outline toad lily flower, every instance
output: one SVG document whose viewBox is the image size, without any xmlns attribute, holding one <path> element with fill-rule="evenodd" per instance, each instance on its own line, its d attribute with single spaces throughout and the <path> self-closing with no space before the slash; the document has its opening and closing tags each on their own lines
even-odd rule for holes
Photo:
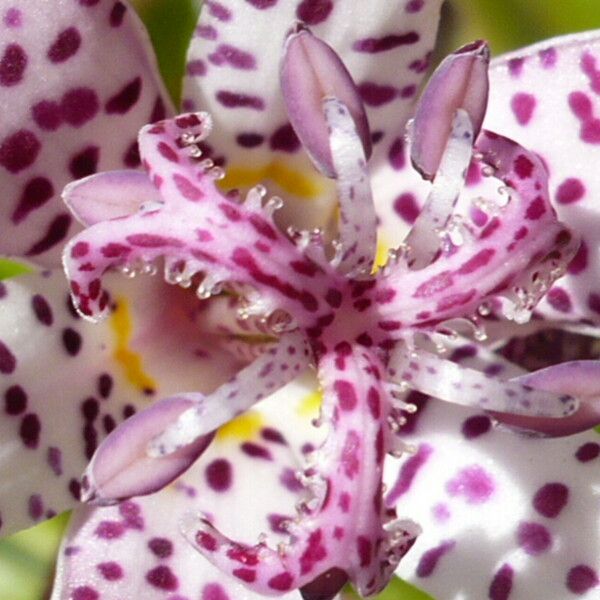
<svg viewBox="0 0 600 600">
<path fill-rule="evenodd" d="M 192 545 L 224 573 L 261 595 L 275 595 L 298 589 L 306 599 L 331 599 L 350 580 L 365 597 L 381 591 L 420 531 L 414 522 L 397 516 L 395 506 L 384 502 L 383 467 L 386 454 L 401 455 L 405 449 L 401 427 L 417 407 L 402 396 L 407 389 L 492 413 L 500 423 L 552 436 L 576 433 L 597 424 L 595 385 L 598 362 L 573 362 L 504 380 L 439 356 L 434 347 L 457 335 L 455 321 L 475 322 L 482 306 L 520 322 L 562 273 L 580 246 L 578 236 L 559 220 L 550 202 L 547 171 L 538 157 L 514 141 L 481 127 L 486 106 L 488 53 L 483 42 L 465 47 L 444 62 L 425 91 L 412 127 L 412 162 L 433 182 L 429 196 L 405 243 L 379 273 L 371 273 L 375 258 L 376 220 L 366 164 L 371 142 L 358 90 L 335 52 L 301 25 L 286 39 L 281 71 L 282 92 L 292 125 L 315 166 L 335 181 L 340 212 L 337 238 L 328 246 L 323 233 L 290 230 L 283 235 L 272 218 L 279 201 L 264 198 L 263 188 L 253 188 L 244 196 L 221 193 L 215 183 L 224 173 L 204 157 L 202 147 L 212 131 L 209 113 L 188 113 L 143 127 L 138 140 L 145 171 L 100 174 L 68 186 L 64 199 L 87 229 L 68 242 L 63 258 L 75 305 L 83 317 L 96 320 L 111 313 L 111 296 L 102 283 L 106 272 L 115 268 L 142 274 L 163 260 L 167 279 L 187 289 L 194 285 L 201 300 L 228 291 L 242 318 L 263 320 L 268 338 L 256 359 L 212 394 L 179 393 L 154 404 L 111 433 L 97 451 L 83 480 L 84 498 L 102 505 L 154 492 L 174 480 L 207 449 L 217 429 L 313 365 L 317 370 L 324 401 L 318 421 L 327 425 L 325 440 L 314 451 L 299 480 L 306 491 L 295 518 L 283 521 L 287 539 L 276 546 L 261 537 L 254 544 L 230 539 L 207 511 L 183 518 L 182 530 Z M 471 161 L 486 179 L 493 178 L 502 184 L 501 194 L 473 203 L 484 216 L 457 222 L 460 190 Z"/>
<path fill-rule="evenodd" d="M 78 504 L 79 477 L 104 435 L 154 397 L 167 397 L 183 389 L 209 392 L 235 373 L 241 363 L 219 349 L 210 335 L 198 332 L 198 300 L 158 282 L 123 281 L 117 276 L 111 285 L 113 313 L 105 324 L 93 327 L 78 318 L 71 305 L 64 275 L 50 270 L 5 282 L 1 287 L 0 368 L 2 379 L 1 460 L 0 533 L 6 535 Z M 136 135 L 142 125 L 174 113 L 157 73 L 145 32 L 124 0 L 86 0 L 38 5 L 0 0 L 4 45 L 0 50 L 0 86 L 4 118 L 0 127 L 0 180 L 4 189 L 2 252 L 55 268 L 62 241 L 80 227 L 58 199 L 64 183 L 100 170 L 139 166 Z M 366 81 L 372 55 L 393 55 L 405 73 L 405 89 L 398 91 L 395 112 L 379 106 L 371 123 L 388 122 L 401 132 L 434 40 L 440 2 L 381 2 L 370 18 L 357 18 L 358 9 L 354 2 L 245 2 L 207 3 L 190 52 L 185 102 L 219 106 L 213 113 L 232 127 L 219 126 L 221 135 L 211 137 L 215 163 L 225 156 L 229 166 L 256 164 L 260 177 L 286 186 L 309 203 L 310 210 L 294 210 L 289 196 L 285 209 L 295 218 L 319 223 L 331 186 L 319 186 L 301 156 L 282 107 L 277 80 L 278 60 L 285 34 L 293 20 L 301 18 L 351 57 L 353 74 Z M 263 530 L 278 530 L 283 516 L 298 499 L 299 485 L 292 473 L 298 465 L 291 449 L 308 451 L 310 436 L 292 422 L 304 421 L 314 401 L 309 401 L 283 418 L 285 407 L 270 415 L 264 406 L 218 435 L 194 470 L 165 491 L 171 510 L 153 509 L 151 498 L 122 504 L 113 516 L 110 509 L 78 510 L 60 562 L 56 590 L 57 597 L 136 596 L 149 598 L 175 594 L 192 597 L 243 597 L 237 578 L 229 580 L 205 561 L 177 534 L 179 514 L 207 500 L 213 515 L 245 531 L 254 538 Z M 250 503 L 239 511 L 222 500 L 253 484 L 251 475 L 261 478 L 261 490 L 253 490 L 258 516 L 250 519 Z M 284 393 L 314 398 L 305 378 Z M 236 60 L 242 37 L 246 56 L 252 54 L 252 65 Z M 253 84 L 260 90 L 260 111 L 249 97 Z M 281 418 L 289 425 L 284 437 L 278 429 Z M 237 168 L 237 177 L 258 176 Z"/>
<path fill-rule="evenodd" d="M 190 52 L 185 107 L 210 108 L 216 131 L 207 142 L 212 120 L 206 112 L 192 113 L 145 127 L 138 138 L 146 172 L 120 172 L 98 175 L 67 188 L 66 201 L 87 229 L 69 243 L 64 256 L 76 303 L 86 318 L 108 314 L 109 327 L 86 325 L 65 309 L 64 289 L 54 274 L 5 285 L 2 303 L 24 325 L 2 329 L 3 366 L 8 366 L 5 400 L 10 458 L 25 451 L 41 482 L 17 481 L 1 510 L 7 524 L 29 516 L 33 520 L 69 505 L 64 492 L 77 490 L 73 477 L 84 453 L 92 457 L 101 429 L 111 432 L 122 409 L 127 417 L 151 393 L 163 398 L 116 429 L 98 449 L 84 479 L 84 496 L 101 504 L 159 489 L 190 467 L 174 484 L 155 494 L 107 507 L 78 510 L 60 557 L 55 597 L 82 600 L 123 597 L 228 599 L 284 594 L 290 598 L 332 598 L 349 578 L 366 595 L 384 587 L 403 554 L 422 537 L 430 543 L 416 576 L 432 575 L 437 564 L 461 555 L 460 528 L 453 539 L 433 544 L 430 536 L 441 535 L 453 507 L 438 502 L 438 522 L 415 541 L 419 526 L 396 517 L 395 502 L 402 498 L 401 515 L 424 514 L 432 495 L 420 485 L 419 465 L 440 466 L 438 444 L 449 443 L 435 411 L 427 407 L 416 431 L 434 430 L 404 465 L 397 483 L 384 498 L 383 461 L 386 453 L 401 454 L 414 421 L 415 396 L 403 397 L 407 388 L 490 412 L 509 425 L 548 434 L 573 433 L 594 423 L 595 363 L 576 362 L 529 375 L 513 370 L 483 348 L 470 347 L 446 361 L 435 352 L 436 344 L 452 342 L 448 320 L 473 319 L 477 310 L 524 319 L 579 247 L 578 228 L 563 225 L 552 210 L 546 170 L 537 156 L 505 137 L 478 129 L 486 107 L 471 90 L 485 90 L 486 49 L 479 43 L 452 57 L 434 79 L 413 125 L 414 164 L 433 181 L 430 196 L 407 241 L 377 276 L 369 273 L 374 258 L 375 220 L 365 163 L 373 139 L 373 187 L 381 209 L 405 184 L 400 107 L 414 94 L 417 73 L 425 68 L 438 3 L 414 1 L 376 5 L 369 20 L 354 18 L 351 3 L 251 1 L 207 4 Z M 314 179 L 306 178 L 298 142 L 277 104 L 277 82 L 268 74 L 274 54 L 293 18 L 301 18 L 341 51 L 368 107 L 371 137 L 353 84 L 333 51 L 300 27 L 287 39 L 281 82 L 290 120 L 309 155 L 333 183 L 317 190 L 324 199 L 332 189 L 339 200 L 339 233 L 297 229 L 282 234 L 272 218 L 279 201 L 263 200 L 263 188 L 252 188 L 242 202 L 214 185 L 222 173 L 213 164 L 227 158 L 226 188 L 242 186 L 260 174 L 293 196 L 315 195 Z M 317 366 L 323 394 L 324 441 L 299 426 L 293 397 L 305 383 L 283 385 L 311 365 Z M 469 464 L 447 489 L 452 497 L 473 499 L 467 516 L 486 518 L 473 508 L 494 496 L 488 475 Z M 217 388 L 234 370 L 197 325 L 213 319 L 252 363 Z M 486 202 L 457 199 L 471 157 L 483 182 L 502 180 L 504 196 L 485 190 Z M 557 517 L 566 503 L 563 483 L 536 493 L 535 507 L 548 518 Z M 58 329 L 68 362 L 39 381 L 39 348 L 55 348 Z M 522 562 L 500 564 L 489 591 L 491 598 L 507 598 Z M 595 582 L 587 548 L 569 573 L 569 589 L 581 591 Z M 153 270 L 160 259 L 173 288 L 148 277 L 124 284 L 104 271 L 115 266 L 130 275 Z M 305 225 L 324 220 L 323 210 L 309 211 L 288 201 L 286 219 Z M 535 451 L 538 440 L 505 438 L 497 456 L 518 442 L 544 465 L 549 446 Z M 460 585 L 476 598 L 492 572 L 488 563 Z M 521 537 L 538 558 L 553 542 L 539 544 L 539 529 L 528 527 Z M 576 44 L 555 50 L 564 54 L 566 74 L 579 59 Z M 99 1 L 79 5 L 110 18 L 115 6 Z M 596 446 L 590 440 L 577 451 L 580 465 L 593 459 Z M 218 570 L 180 541 L 177 527 L 183 517 L 185 536 Z M 130 306 L 144 326 L 132 342 Z M 188 288 L 195 285 L 201 298 L 227 291 L 205 307 Z M 411 80 L 394 81 L 401 55 Z M 367 59 L 377 58 L 377 84 L 366 74 Z M 507 545 L 479 540 L 495 558 Z M 413 207 L 405 195 L 394 204 L 405 216 Z M 293 475 L 301 455 L 311 458 L 298 480 Z M 406 26 L 399 34 L 389 16 L 402 13 Z M 255 53 L 240 50 L 240 40 L 256 40 Z M 503 512 L 493 523 L 504 532 L 509 517 Z M 281 20 L 281 38 L 272 35 L 275 17 Z M 215 434 L 215 429 L 243 411 L 244 415 Z M 74 373 L 73 380 L 65 391 L 63 373 Z M 73 405 L 55 409 L 68 393 Z M 515 458 L 509 470 L 518 474 L 522 461 Z M 240 333 L 260 342 L 249 347 Z M 460 448 L 446 460 L 462 460 Z M 253 156 L 251 169 L 239 157 Z M 66 441 L 66 431 L 83 431 Z M 299 93 L 299 82 L 314 94 Z"/>
</svg>

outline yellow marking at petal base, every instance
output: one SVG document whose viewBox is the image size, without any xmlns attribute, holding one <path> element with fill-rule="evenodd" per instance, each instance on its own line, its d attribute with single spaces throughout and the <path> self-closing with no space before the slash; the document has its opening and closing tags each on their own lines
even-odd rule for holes
<svg viewBox="0 0 600 600">
<path fill-rule="evenodd" d="M 314 391 L 303 398 L 299 404 L 297 411 L 300 416 L 308 418 L 314 418 L 318 417 L 323 398 L 323 395 L 321 391 Z"/>
<path fill-rule="evenodd" d="M 317 198 L 325 192 L 325 188 L 315 177 L 291 168 L 281 161 L 273 161 L 262 167 L 252 168 L 236 165 L 229 166 L 226 171 L 226 176 L 218 183 L 221 189 L 247 188 L 258 184 L 266 180 L 274 182 L 283 191 L 308 200 Z"/>
<path fill-rule="evenodd" d="M 374 274 L 382 267 L 386 264 L 388 258 L 388 254 L 390 246 L 385 240 L 381 234 L 379 234 L 378 238 L 376 254 L 375 259 L 375 263 L 372 272 Z"/>
<path fill-rule="evenodd" d="M 157 387 L 155 380 L 144 371 L 140 354 L 130 349 L 131 338 L 133 331 L 133 321 L 128 301 L 123 298 L 116 299 L 116 308 L 111 315 L 110 320 L 110 325 L 115 338 L 115 347 L 113 356 L 123 369 L 127 380 L 134 386 L 144 392 L 150 390 L 154 391 Z"/>
<path fill-rule="evenodd" d="M 250 440 L 255 438 L 265 423 L 261 414 L 255 411 L 250 410 L 227 423 L 219 429 L 216 436 L 216 440 L 220 441 L 233 440 Z"/>
</svg>

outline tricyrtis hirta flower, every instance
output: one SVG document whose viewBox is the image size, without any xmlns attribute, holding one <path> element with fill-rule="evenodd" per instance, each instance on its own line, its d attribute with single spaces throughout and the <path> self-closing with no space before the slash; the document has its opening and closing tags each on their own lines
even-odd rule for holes
<svg viewBox="0 0 600 600">
<path fill-rule="evenodd" d="M 267 337 L 258 358 L 212 394 L 182 393 L 162 400 L 122 425 L 99 448 L 83 480 L 84 498 L 102 504 L 156 491 L 174 479 L 204 451 L 218 428 L 314 364 L 324 397 L 319 421 L 328 427 L 325 440 L 312 454 L 300 479 L 307 492 L 294 517 L 281 525 L 290 537 L 275 548 L 265 539 L 249 544 L 231 540 L 213 523 L 210 513 L 184 518 L 183 529 L 190 542 L 211 562 L 258 593 L 271 595 L 299 588 L 304 598 L 333 598 L 348 579 L 365 596 L 381 591 L 420 531 L 416 523 L 397 517 L 395 507 L 384 502 L 383 465 L 386 455 L 403 453 L 402 425 L 417 408 L 403 397 L 407 388 L 488 412 L 518 428 L 555 435 L 583 431 L 598 422 L 589 385 L 569 386 L 571 378 L 595 380 L 598 364 L 578 361 L 505 381 L 440 357 L 434 349 L 457 337 L 461 319 L 478 327 L 478 313 L 491 311 L 522 323 L 578 250 L 579 238 L 558 219 L 550 201 L 546 169 L 538 157 L 515 142 L 481 127 L 486 106 L 488 53 L 484 43 L 468 45 L 446 60 L 430 81 L 412 124 L 412 161 L 433 183 L 428 198 L 405 241 L 377 274 L 372 272 L 376 249 L 376 220 L 366 163 L 371 141 L 359 92 L 334 51 L 302 26 L 295 27 L 286 40 L 281 69 L 282 91 L 292 125 L 317 168 L 335 180 L 340 211 L 336 238 L 329 246 L 322 231 L 279 230 L 272 217 L 280 201 L 263 198 L 263 188 L 253 188 L 244 196 L 221 193 L 214 183 L 224 174 L 203 156 L 202 146 L 212 130 L 208 113 L 188 113 L 144 127 L 138 139 L 145 172 L 101 174 L 67 187 L 64 198 L 81 221 L 91 226 L 68 243 L 63 257 L 75 304 L 83 316 L 95 319 L 111 311 L 111 300 L 101 277 L 114 266 L 132 272 L 153 271 L 162 259 L 168 280 L 195 291 L 200 298 L 225 293 L 233 295 L 239 318 L 263 321 Z M 469 166 L 502 183 L 499 197 L 477 198 L 471 206 L 477 217 L 460 217 L 456 205 Z M 114 201 L 102 215 L 102 198 Z"/>
<path fill-rule="evenodd" d="M 580 593 L 596 585 L 594 539 L 580 546 L 578 507 L 593 495 L 593 479 L 586 471 L 600 449 L 589 433 L 555 442 L 530 437 L 574 434 L 597 423 L 597 362 L 575 361 L 528 373 L 492 352 L 526 327 L 529 333 L 568 316 L 575 332 L 593 333 L 595 293 L 578 283 L 595 243 L 573 212 L 557 218 L 552 200 L 572 207 L 594 188 L 582 160 L 560 169 L 534 134 L 521 146 L 525 131 L 549 130 L 547 100 L 531 91 L 528 76 L 543 90 L 558 72 L 566 88 L 579 85 L 581 68 L 595 88 L 595 38 L 567 41 L 493 67 L 488 114 L 488 49 L 479 41 L 449 57 L 433 77 L 418 106 L 409 134 L 412 163 L 430 184 L 415 184 L 405 157 L 404 125 L 430 52 L 439 1 L 375 2 L 365 15 L 351 2 L 243 0 L 206 3 L 189 55 L 183 115 L 165 119 L 153 112 L 138 138 L 143 171 L 112 171 L 69 184 L 63 196 L 85 229 L 67 244 L 63 258 L 75 304 L 84 317 L 105 322 L 90 326 L 69 310 L 64 282 L 55 272 L 16 280 L 2 288 L 6 321 L 1 330 L 6 438 L 13 441 L 1 467 L 23 453 L 37 476 L 0 491 L 5 529 L 66 509 L 80 493 L 76 476 L 85 459 L 93 458 L 82 481 L 82 499 L 115 506 L 79 508 L 61 552 L 54 597 L 81 600 L 122 597 L 227 599 L 275 596 L 332 599 L 348 580 L 367 596 L 385 587 L 403 555 L 414 545 L 399 570 L 445 597 L 534 597 L 541 588 Z M 576 114 L 577 128 L 561 116 L 562 142 L 593 143 L 594 99 L 589 91 L 557 89 L 554 112 Z M 59 4 L 65 20 L 98 19 L 100 34 L 129 15 L 122 1 Z M 60 119 L 52 135 L 67 132 L 69 102 L 48 105 Z M 321 396 L 310 392 L 310 369 L 316 368 L 322 395 L 321 415 L 313 414 Z M 394 248 L 379 272 L 374 267 L 377 244 Z M 493 533 L 471 543 L 469 521 Z M 535 567 L 560 561 L 562 566 L 541 579 Z M 544 318 L 522 326 L 541 299 Z M 425 405 L 424 393 L 461 406 Z M 132 141 L 113 166 L 137 156 Z M 400 217 L 415 222 L 402 244 Z M 526 365 L 520 348 L 509 345 L 504 352 Z M 117 96 L 137 105 L 131 86 Z M 121 139 L 120 123 L 100 129 Z M 404 456 L 400 476 L 389 455 Z M 492 428 L 490 418 L 522 436 Z M 283 200 L 256 184 L 263 179 Z M 553 283 L 567 269 L 576 277 Z M 162 270 L 169 285 L 149 275 Z M 320 428 L 306 427 L 311 412 Z M 102 115 L 113 115 L 107 98 Z"/>
</svg>

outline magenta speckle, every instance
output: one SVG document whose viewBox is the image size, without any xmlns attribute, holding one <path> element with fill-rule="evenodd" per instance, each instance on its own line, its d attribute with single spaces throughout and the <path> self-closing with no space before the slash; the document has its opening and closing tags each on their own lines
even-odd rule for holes
<svg viewBox="0 0 600 600">
<path fill-rule="evenodd" d="M 428 577 L 434 572 L 440 559 L 456 546 L 454 541 L 443 541 L 440 545 L 425 552 L 420 559 L 417 567 L 416 572 L 419 577 Z"/>
<path fill-rule="evenodd" d="M 394 170 L 400 170 L 404 168 L 406 164 L 405 149 L 405 144 L 403 138 L 396 138 L 392 143 L 388 151 L 388 159 L 390 164 Z"/>
<path fill-rule="evenodd" d="M 102 539 L 107 540 L 117 539 L 121 537 L 125 532 L 125 528 L 124 524 L 118 521 L 110 521 L 106 520 L 100 522 L 97 527 L 95 531 L 96 536 Z"/>
<path fill-rule="evenodd" d="M 524 58 L 513 58 L 508 61 L 508 66 L 511 76 L 515 77 L 519 77 L 522 72 L 525 60 Z"/>
<path fill-rule="evenodd" d="M 23 22 L 22 14 L 21 10 L 13 7 L 8 9 L 5 14 L 3 19 L 4 23 L 7 27 L 13 28 L 17 28 L 22 26 Z"/>
<path fill-rule="evenodd" d="M 96 567 L 104 579 L 108 581 L 116 581 L 121 579 L 124 575 L 122 567 L 117 563 L 113 561 L 110 561 L 97 564 Z"/>
<path fill-rule="evenodd" d="M 578 461 L 585 463 L 593 460 L 597 458 L 600 454 L 600 444 L 593 442 L 587 442 L 580 446 L 576 451 L 575 455 Z"/>
<path fill-rule="evenodd" d="M 80 127 L 87 122 L 96 116 L 99 108 L 99 102 L 95 91 L 86 87 L 80 87 L 67 91 L 63 96 L 61 100 L 60 106 L 62 118 L 69 124 L 74 127 Z"/>
<path fill-rule="evenodd" d="M 567 574 L 566 583 L 566 587 L 572 592 L 579 595 L 583 595 L 589 590 L 598 585 L 599 581 L 598 576 L 595 570 L 589 566 L 584 564 L 580 564 L 571 568 Z"/>
<path fill-rule="evenodd" d="M 378 107 L 386 104 L 392 101 L 396 98 L 398 92 L 396 88 L 388 85 L 381 85 L 367 81 L 360 84 L 358 87 L 359 92 L 365 104 L 374 107 Z"/>
<path fill-rule="evenodd" d="M 17 44 L 9 44 L 5 49 L 2 57 L 0 60 L 0 85 L 8 87 L 18 84 L 23 78 L 28 61 L 27 55 L 21 46 Z"/>
<path fill-rule="evenodd" d="M 556 518 L 567 504 L 569 496 L 569 489 L 565 484 L 558 482 L 552 482 L 544 485 L 537 490 L 532 501 L 533 506 L 538 513 L 549 518 Z"/>
<path fill-rule="evenodd" d="M 484 415 L 477 415 L 470 417 L 463 422 L 461 429 L 463 436 L 467 439 L 474 439 L 488 432 L 491 428 L 491 423 L 490 418 Z"/>
<path fill-rule="evenodd" d="M 105 112 L 108 114 L 126 114 L 137 102 L 139 100 L 142 89 L 142 81 L 141 77 L 137 77 L 128 83 L 105 103 Z"/>
<path fill-rule="evenodd" d="M 93 588 L 89 586 L 81 586 L 74 589 L 72 593 L 72 600 L 99 600 L 100 596 L 98 592 Z"/>
<path fill-rule="evenodd" d="M 291 153 L 298 151 L 301 146 L 300 142 L 294 130 L 291 125 L 288 123 L 277 128 L 270 137 L 269 144 L 272 150 L 276 150 L 284 152 Z"/>
<path fill-rule="evenodd" d="M 386 499 L 386 504 L 389 506 L 395 505 L 398 499 L 407 492 L 408 492 L 416 476 L 422 469 L 433 452 L 433 448 L 426 444 L 421 444 L 416 453 L 405 461 L 399 473 L 398 478 Z"/>
<path fill-rule="evenodd" d="M 550 47 L 539 52 L 539 56 L 542 67 L 547 69 L 552 68 L 556 65 L 558 55 L 556 50 L 554 47 Z"/>
<path fill-rule="evenodd" d="M 207 73 L 207 68 L 205 62 L 201 59 L 197 59 L 188 62 L 186 68 L 187 74 L 191 76 L 203 76 Z"/>
<path fill-rule="evenodd" d="M 567 272 L 572 275 L 576 275 L 580 273 L 584 272 L 588 265 L 588 248 L 586 242 L 582 241 L 580 246 L 578 250 L 573 258 L 569 264 L 567 268 Z"/>
<path fill-rule="evenodd" d="M 572 308 L 572 304 L 569 296 L 565 290 L 558 286 L 554 286 L 548 293 L 546 298 L 549 304 L 556 310 L 560 312 L 566 313 L 570 312 Z"/>
<path fill-rule="evenodd" d="M 552 538 L 547 528 L 539 523 L 531 522 L 521 522 L 517 530 L 517 540 L 520 547 L 528 554 L 533 556 L 537 556 L 544 553 L 550 549 L 552 542 Z"/>
<path fill-rule="evenodd" d="M 445 523 L 450 519 L 451 515 L 450 510 L 446 504 L 442 503 L 437 503 L 432 509 L 433 516 L 437 522 L 441 523 Z"/>
<path fill-rule="evenodd" d="M 298 6 L 296 12 L 297 18 L 308 25 L 315 25 L 327 20 L 333 8 L 334 4 L 332 0 L 303 0 Z"/>
<path fill-rule="evenodd" d="M 409 13 L 416 13 L 421 11 L 425 3 L 424 0 L 410 0 L 407 4 L 405 8 L 406 12 Z"/>
<path fill-rule="evenodd" d="M 49 48 L 47 54 L 50 61 L 54 63 L 60 63 L 64 62 L 76 54 L 82 42 L 81 36 L 78 30 L 74 27 L 69 27 L 61 32 Z"/>
<path fill-rule="evenodd" d="M 0 146 L 0 164 L 5 167 L 8 171 L 14 174 L 27 168 L 35 162 L 41 148 L 41 144 L 35 134 L 28 130 L 22 129 L 4 139 Z"/>
<path fill-rule="evenodd" d="M 224 459 L 216 459 L 206 467 L 205 475 L 207 483 L 214 491 L 221 492 L 228 490 L 232 482 L 232 468 L 230 462 Z"/>
<path fill-rule="evenodd" d="M 160 538 L 156 537 L 158 538 L 153 538 L 148 542 L 148 546 L 150 550 L 156 557 L 164 559 L 170 557 L 173 553 L 173 543 L 169 540 L 165 538 Z"/>
<path fill-rule="evenodd" d="M 403 46 L 416 44 L 420 39 L 419 33 L 413 31 L 400 34 L 392 34 L 384 36 L 380 38 L 367 38 L 358 40 L 353 44 L 352 49 L 357 52 L 366 53 L 377 53 L 389 51 Z"/>
<path fill-rule="evenodd" d="M 533 95 L 525 93 L 516 93 L 511 100 L 511 107 L 519 124 L 524 126 L 528 124 L 532 117 L 536 106 L 536 100 Z"/>
<path fill-rule="evenodd" d="M 556 199 L 559 204 L 569 204 L 581 200 L 585 194 L 585 187 L 579 178 L 566 178 L 558 187 L 556 193 Z"/>
<path fill-rule="evenodd" d="M 202 591 L 201 600 L 230 600 L 229 596 L 222 587 L 222 586 L 217 583 L 209 583 L 203 587 Z"/>
<path fill-rule="evenodd" d="M 483 468 L 478 465 L 473 465 L 462 470 L 451 480 L 447 482 L 446 487 L 447 492 L 452 496 L 462 496 L 468 504 L 481 504 L 487 502 L 494 491 L 495 487 L 493 479 Z"/>
<path fill-rule="evenodd" d="M 398 196 L 395 200 L 393 205 L 396 213 L 408 224 L 413 224 L 420 212 L 420 210 L 416 198 L 412 193 L 407 192 Z"/>
<path fill-rule="evenodd" d="M 246 108 L 256 110 L 264 110 L 265 106 L 265 103 L 263 99 L 257 96 L 223 90 L 219 90 L 216 95 L 217 100 L 226 108 Z"/>
<path fill-rule="evenodd" d="M 209 55 L 208 59 L 213 64 L 219 66 L 227 65 L 234 68 L 242 70 L 251 70 L 256 69 L 256 60 L 253 54 L 247 52 L 228 44 L 220 44 L 213 53 Z"/>
<path fill-rule="evenodd" d="M 512 590 L 514 571 L 510 565 L 504 564 L 495 574 L 489 588 L 488 596 L 490 600 L 508 600 L 509 597 Z"/>
<path fill-rule="evenodd" d="M 173 591 L 177 589 L 179 585 L 178 580 L 169 567 L 161 565 L 151 570 L 146 573 L 146 580 L 153 586 L 159 589 L 169 591 Z"/>
</svg>

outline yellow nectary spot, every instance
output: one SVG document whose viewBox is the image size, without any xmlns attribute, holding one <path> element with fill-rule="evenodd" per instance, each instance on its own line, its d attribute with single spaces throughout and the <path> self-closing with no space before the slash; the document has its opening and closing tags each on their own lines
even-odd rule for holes
<svg viewBox="0 0 600 600">
<path fill-rule="evenodd" d="M 252 168 L 236 165 L 228 166 L 225 177 L 220 183 L 221 189 L 247 188 L 260 183 L 266 180 L 270 180 L 279 186 L 283 191 L 305 199 L 312 199 L 320 197 L 325 191 L 324 186 L 314 177 L 294 169 L 280 161 L 273 161 L 262 167 Z"/>
<path fill-rule="evenodd" d="M 251 410 L 237 417 L 221 427 L 218 431 L 215 439 L 221 441 L 232 440 L 250 440 L 256 437 L 264 423 L 263 418 L 260 413 Z"/>
<path fill-rule="evenodd" d="M 322 402 L 323 397 L 322 392 L 318 390 L 306 395 L 299 404 L 297 410 L 300 416 L 308 418 L 314 418 L 318 417 Z"/>
<path fill-rule="evenodd" d="M 142 363 L 142 359 L 140 355 L 129 347 L 133 331 L 133 322 L 128 302 L 123 298 L 118 298 L 116 302 L 116 308 L 111 315 L 110 323 L 115 339 L 115 348 L 113 355 L 116 361 L 122 366 L 127 380 L 133 385 L 145 393 L 149 391 L 155 391 L 157 386 L 155 380 L 145 372 Z"/>
<path fill-rule="evenodd" d="M 373 268 L 374 273 L 378 271 L 382 267 L 387 263 L 388 253 L 390 246 L 385 240 L 381 234 L 380 234 L 378 238 L 377 248 L 375 260 L 375 264 Z"/>
</svg>

